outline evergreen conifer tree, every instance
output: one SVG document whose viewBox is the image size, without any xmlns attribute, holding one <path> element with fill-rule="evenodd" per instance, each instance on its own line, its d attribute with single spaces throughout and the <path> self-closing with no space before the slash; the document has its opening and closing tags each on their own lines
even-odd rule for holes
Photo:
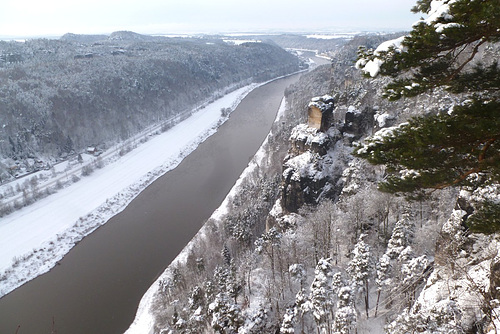
<svg viewBox="0 0 500 334">
<path fill-rule="evenodd" d="M 330 258 L 326 259 L 323 258 L 319 260 L 315 270 L 315 275 L 311 287 L 310 299 L 312 308 L 312 313 L 316 322 L 318 329 L 322 329 L 326 331 L 330 326 L 333 316 L 330 312 L 333 306 L 334 299 L 333 298 L 333 293 L 332 280 L 333 270 Z"/>
<path fill-rule="evenodd" d="M 371 274 L 372 269 L 371 257 L 371 253 L 369 245 L 364 241 L 366 234 L 362 234 L 359 239 L 352 252 L 352 258 L 348 265 L 347 270 L 351 276 L 352 282 L 353 287 L 359 291 L 364 293 L 364 299 L 366 315 L 368 318 L 369 304 L 369 281 Z"/>
<path fill-rule="evenodd" d="M 292 308 L 288 308 L 290 309 L 287 309 L 282 321 L 280 329 L 280 333 L 283 334 L 291 334 L 295 333 L 294 326 L 295 320 L 294 322 L 295 314 L 294 309 Z"/>
<path fill-rule="evenodd" d="M 450 92 L 461 94 L 463 102 L 448 112 L 415 118 L 394 128 L 384 129 L 367 141 L 354 153 L 374 164 L 381 164 L 387 167 L 388 176 L 380 185 L 381 190 L 393 193 L 405 193 L 413 197 L 420 197 L 435 189 L 465 185 L 474 187 L 500 184 L 500 70 L 496 57 L 477 59 L 484 50 L 500 39 L 500 2 L 495 0 L 419 0 L 412 11 L 425 13 L 429 16 L 416 23 L 409 35 L 382 44 L 375 50 L 361 50 L 357 66 L 371 76 L 381 75 L 390 76 L 392 80 L 385 88 L 384 96 L 391 100 L 415 96 L 440 88 Z M 488 212 L 482 212 L 480 205 L 474 213 L 482 219 L 473 219 L 471 229 L 481 232 L 492 232 L 500 228 L 500 203 L 493 200 L 484 205 Z"/>
<path fill-rule="evenodd" d="M 230 334 L 237 333 L 239 327 L 243 324 L 244 320 L 240 309 L 238 305 L 232 302 L 230 298 L 224 293 L 220 293 L 215 296 L 215 300 L 209 304 L 208 308 L 208 312 L 212 317 L 211 322 L 211 326 L 213 330 L 217 333 L 224 334 Z"/>
<path fill-rule="evenodd" d="M 392 232 L 391 237 L 388 242 L 386 253 L 391 259 L 396 259 L 401 256 L 406 248 L 411 245 L 414 234 L 415 226 L 409 214 L 410 213 L 404 213 L 402 218 L 397 221 Z"/>
<path fill-rule="evenodd" d="M 333 326 L 333 334 L 346 334 L 357 333 L 356 326 L 357 316 L 356 311 L 353 305 L 353 301 L 352 290 L 350 286 L 346 286 L 338 289 L 338 295 L 337 310 L 335 314 L 335 320 Z"/>
</svg>

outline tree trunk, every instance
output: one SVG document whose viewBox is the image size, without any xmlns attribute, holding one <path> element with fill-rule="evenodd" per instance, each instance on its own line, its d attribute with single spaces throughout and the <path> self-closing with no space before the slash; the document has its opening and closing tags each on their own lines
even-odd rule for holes
<svg viewBox="0 0 500 334">
<path fill-rule="evenodd" d="M 368 284 L 368 280 L 365 280 L 365 305 L 366 315 L 368 319 L 369 317 L 369 293 Z"/>
<path fill-rule="evenodd" d="M 377 297 L 375 312 L 374 318 L 375 317 L 377 317 L 379 303 L 381 294 L 381 290 L 378 290 Z"/>
</svg>

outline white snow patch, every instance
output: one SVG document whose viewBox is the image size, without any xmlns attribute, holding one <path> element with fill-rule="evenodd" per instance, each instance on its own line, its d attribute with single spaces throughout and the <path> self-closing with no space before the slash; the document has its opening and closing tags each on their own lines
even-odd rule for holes
<svg viewBox="0 0 500 334">
<path fill-rule="evenodd" d="M 318 129 L 310 127 L 306 124 L 299 124 L 293 129 L 289 139 L 291 141 L 304 142 L 306 146 L 311 146 L 313 143 L 321 145 L 325 143 L 328 139 L 329 141 L 328 135 L 323 132 L 320 132 Z"/>
<path fill-rule="evenodd" d="M 381 128 L 386 126 L 388 120 L 394 119 L 394 117 L 393 116 L 386 113 L 381 113 L 377 112 L 374 116 L 375 121 L 377 122 L 379 127 Z"/>
<path fill-rule="evenodd" d="M 282 215 L 283 213 L 283 209 L 281 205 L 281 201 L 278 197 L 278 199 L 273 206 L 270 212 L 269 213 L 270 216 L 274 217 L 278 217 Z"/>
<path fill-rule="evenodd" d="M 285 164 L 286 169 L 283 173 L 283 178 L 287 179 L 289 174 L 292 173 L 291 179 L 298 182 L 304 178 L 319 179 L 319 171 L 315 162 L 319 160 L 319 155 L 318 154 L 307 151 L 303 153 L 288 160 Z"/>
<path fill-rule="evenodd" d="M 260 40 L 250 39 L 224 39 L 223 41 L 228 44 L 235 45 L 239 46 L 245 43 L 261 43 L 261 41 Z"/>
<path fill-rule="evenodd" d="M 400 37 L 392 40 L 386 41 L 382 43 L 375 49 L 374 54 L 374 55 L 379 56 L 382 52 L 386 52 L 389 51 L 392 47 L 396 52 L 400 52 L 404 51 L 404 47 L 402 45 L 403 39 L 404 41 L 405 35 Z"/>
<path fill-rule="evenodd" d="M 361 114 L 361 113 L 355 106 L 351 105 L 348 108 L 347 112 L 350 113 L 357 114 Z"/>
<path fill-rule="evenodd" d="M 381 59 L 377 58 L 372 59 L 374 60 L 365 61 L 364 66 L 362 66 L 362 59 L 358 60 L 356 64 L 356 68 L 362 68 L 363 71 L 367 73 L 372 77 L 376 77 L 380 71 L 380 68 L 384 62 Z"/>
<path fill-rule="evenodd" d="M 360 69 L 366 73 L 370 74 L 371 77 L 376 77 L 380 71 L 381 66 L 384 62 L 383 59 L 379 58 L 382 52 L 388 52 L 392 47 L 395 52 L 404 52 L 405 49 L 402 44 L 405 36 L 395 39 L 383 42 L 377 47 L 373 53 L 375 57 L 371 60 L 363 59 L 359 59 L 356 63 L 355 68 Z"/>
<path fill-rule="evenodd" d="M 435 24 L 438 20 L 442 19 L 449 20 L 453 19 L 449 12 L 450 8 L 450 5 L 456 2 L 456 0 L 433 0 L 430 5 L 430 9 L 428 13 L 428 17 L 422 20 L 419 20 L 412 25 L 415 26 L 423 22 L 424 23 L 430 25 Z"/>
<path fill-rule="evenodd" d="M 352 33 L 344 33 L 324 34 L 314 34 L 306 35 L 306 38 L 317 39 L 323 39 L 327 40 L 332 39 L 338 39 L 342 38 L 345 39 L 350 39 L 354 38 L 355 35 L 359 34 L 359 32 L 356 32 Z"/>
<path fill-rule="evenodd" d="M 434 30 L 439 33 L 443 33 L 444 31 L 445 30 L 451 28 L 458 28 L 462 26 L 462 25 L 452 22 L 454 23 L 447 23 L 443 24 L 441 23 L 437 23 L 434 25 L 436 29 Z"/>
<path fill-rule="evenodd" d="M 364 143 L 360 144 L 360 149 L 358 149 L 358 153 L 365 154 L 368 150 L 368 149 L 384 142 L 385 138 L 389 138 L 394 136 L 394 132 L 398 129 L 402 127 L 406 126 L 410 123 L 404 122 L 400 124 L 392 127 L 384 128 L 383 128 L 379 130 L 374 134 L 370 137 L 366 139 Z"/>
</svg>

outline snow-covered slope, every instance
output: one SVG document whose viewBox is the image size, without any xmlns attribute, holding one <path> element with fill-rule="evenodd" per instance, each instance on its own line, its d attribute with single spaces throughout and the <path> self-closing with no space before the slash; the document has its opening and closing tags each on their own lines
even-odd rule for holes
<svg viewBox="0 0 500 334">
<path fill-rule="evenodd" d="M 412 116 L 447 110 L 457 102 L 457 97 L 438 90 L 418 98 L 391 103 L 381 98 L 378 92 L 386 82 L 380 79 L 365 79 L 341 58 L 333 67 L 333 76 L 329 78 L 332 90 L 321 90 L 320 94 L 330 93 L 335 99 L 334 117 L 330 130 L 322 134 L 304 124 L 293 128 L 298 122 L 306 123 L 304 95 L 319 86 L 306 80 L 289 89 L 286 114 L 293 115 L 280 121 L 281 127 L 291 126 L 287 136 L 271 137 L 266 154 L 282 149 L 286 141 L 290 147 L 285 163 L 264 157 L 263 161 L 273 161 L 274 167 L 260 163 L 232 195 L 231 202 L 222 213 L 213 217 L 185 251 L 182 258 L 169 268 L 143 299 L 137 319 L 127 333 L 211 333 L 219 331 L 246 333 L 354 333 L 445 333 L 494 332 L 499 309 L 500 261 L 498 255 L 498 236 L 470 235 L 461 228 L 463 209 L 454 209 L 459 193 L 453 190 L 445 190 L 424 201 L 412 201 L 377 191 L 377 183 L 385 176 L 385 171 L 349 154 L 357 141 L 406 121 Z M 295 190 L 296 194 L 314 194 L 309 198 L 300 198 L 290 207 L 283 195 Z M 265 178 L 279 177 L 281 187 L 274 186 L 261 181 Z M 315 78 L 327 78 L 324 71 L 316 73 Z M 329 182 L 318 183 L 322 176 L 330 177 Z"/>
</svg>

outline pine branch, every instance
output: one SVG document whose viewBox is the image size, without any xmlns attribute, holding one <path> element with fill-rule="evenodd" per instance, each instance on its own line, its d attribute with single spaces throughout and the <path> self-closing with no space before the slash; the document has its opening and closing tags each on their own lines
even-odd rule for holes
<svg viewBox="0 0 500 334">
<path fill-rule="evenodd" d="M 461 175 L 453 181 L 448 183 L 443 183 L 433 187 L 435 190 L 439 190 L 453 186 L 454 186 L 462 182 L 469 176 L 472 174 L 477 173 L 484 171 L 484 167 L 478 166 L 471 169 Z M 495 160 L 494 157 L 488 158 L 490 159 L 485 159 L 486 152 L 491 146 L 498 138 L 490 138 L 485 144 L 480 153 L 478 157 L 478 163 L 481 165 L 488 165 L 487 162 L 492 162 Z"/>
<path fill-rule="evenodd" d="M 445 83 L 449 82 L 456 78 L 456 77 L 465 67 L 468 64 L 474 59 L 479 50 L 479 47 L 485 43 L 487 39 L 484 39 L 476 45 L 473 49 L 469 58 L 465 61 L 456 69 L 454 71 L 444 82 L 442 85 Z"/>
</svg>

